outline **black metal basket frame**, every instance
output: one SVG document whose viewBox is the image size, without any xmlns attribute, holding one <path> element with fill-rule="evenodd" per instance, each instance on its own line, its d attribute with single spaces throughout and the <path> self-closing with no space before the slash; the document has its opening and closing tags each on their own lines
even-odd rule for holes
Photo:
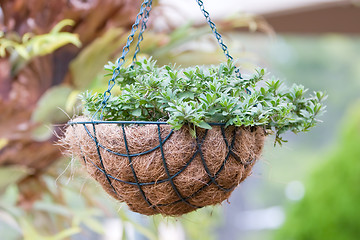
<svg viewBox="0 0 360 240">
<path fill-rule="evenodd" d="M 201 206 L 197 206 L 189 202 L 189 199 L 193 198 L 203 190 L 212 184 L 216 185 L 221 191 L 230 192 L 237 186 L 237 184 L 229 188 L 222 187 L 216 180 L 219 175 L 224 168 L 230 156 L 242 164 L 245 168 L 250 165 L 255 161 L 255 157 L 249 161 L 242 160 L 233 150 L 236 137 L 236 128 L 233 130 L 230 143 L 227 139 L 225 133 L 225 124 L 221 123 L 208 123 L 213 126 L 220 126 L 223 139 L 227 148 L 227 153 L 225 158 L 222 162 L 221 167 L 217 170 L 215 174 L 212 174 L 207 165 L 202 151 L 202 145 L 205 140 L 209 130 L 206 129 L 204 135 L 200 138 L 196 136 L 196 149 L 191 157 L 179 171 L 172 175 L 170 174 L 164 152 L 163 147 L 167 140 L 170 139 L 174 131 L 173 128 L 166 137 L 162 138 L 161 133 L 161 125 L 169 125 L 165 122 L 130 121 L 98 121 L 94 120 L 90 121 L 69 122 L 69 126 L 82 125 L 88 135 L 93 141 L 96 146 L 98 156 L 100 162 L 100 166 L 96 165 L 92 160 L 86 159 L 85 154 L 81 154 L 85 164 L 90 163 L 99 171 L 104 174 L 113 192 L 120 198 L 122 198 L 113 185 L 112 181 L 116 181 L 127 184 L 137 186 L 143 198 L 149 206 L 154 209 L 161 207 L 183 202 L 195 209 L 203 207 Z M 132 158 L 150 153 L 160 148 L 163 166 L 167 176 L 166 179 L 148 182 L 141 182 L 139 181 L 134 168 Z M 158 136 L 159 144 L 156 146 L 143 152 L 137 153 L 130 153 L 125 131 L 126 126 L 131 124 L 142 125 L 157 125 Z M 210 180 L 189 196 L 183 196 L 174 183 L 174 178 L 183 172 L 193 161 L 199 154 L 202 164 Z M 126 152 L 127 153 L 121 153 L 114 151 L 99 143 L 96 132 L 96 126 L 100 124 L 114 124 L 121 126 Z M 101 153 L 101 149 L 115 155 L 128 158 L 129 165 L 133 174 L 134 182 L 124 181 L 109 174 L 106 170 L 105 164 Z M 173 190 L 179 198 L 179 200 L 170 203 L 162 204 L 154 204 L 150 202 L 142 188 L 143 186 L 159 184 L 167 182 L 170 183 Z M 92 129 L 88 129 L 87 125 L 91 125 Z"/>
</svg>

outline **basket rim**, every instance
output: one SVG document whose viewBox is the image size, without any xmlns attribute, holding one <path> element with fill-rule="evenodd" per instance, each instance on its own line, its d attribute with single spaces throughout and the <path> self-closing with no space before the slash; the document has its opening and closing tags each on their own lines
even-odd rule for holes
<svg viewBox="0 0 360 240">
<path fill-rule="evenodd" d="M 113 121 L 95 120 L 90 120 L 88 121 L 70 121 L 67 123 L 68 125 L 87 124 L 143 124 L 162 125 L 170 125 L 170 124 L 166 122 L 154 121 Z M 218 126 L 225 126 L 226 124 L 227 123 L 212 122 L 208 122 L 209 125 Z"/>
</svg>

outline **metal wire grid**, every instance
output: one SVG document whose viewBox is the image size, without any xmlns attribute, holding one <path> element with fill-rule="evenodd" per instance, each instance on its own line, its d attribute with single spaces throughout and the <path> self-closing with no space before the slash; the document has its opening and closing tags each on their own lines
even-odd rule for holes
<svg viewBox="0 0 360 240">
<path fill-rule="evenodd" d="M 85 121 L 81 122 L 69 122 L 69 126 L 78 125 L 82 125 L 88 135 L 93 141 L 96 147 L 98 156 L 100 162 L 100 166 L 96 165 L 92 160 L 86 158 L 84 154 L 82 157 L 85 163 L 89 162 L 99 171 L 105 176 L 114 193 L 120 197 L 113 185 L 113 181 L 116 181 L 130 185 L 137 186 L 144 200 L 149 206 L 155 210 L 158 207 L 166 206 L 183 202 L 195 209 L 200 208 L 202 206 L 197 206 L 189 202 L 189 199 L 194 197 L 213 183 L 219 189 L 225 192 L 232 191 L 236 186 L 236 185 L 230 188 L 224 188 L 216 180 L 219 175 L 224 168 L 230 156 L 242 164 L 245 168 L 250 165 L 255 161 L 255 157 L 249 161 L 245 161 L 235 154 L 233 150 L 236 137 L 236 128 L 233 130 L 230 143 L 226 137 L 224 124 L 218 123 L 210 123 L 210 125 L 220 126 L 223 139 L 226 145 L 227 153 L 218 171 L 214 174 L 212 174 L 207 165 L 202 151 L 202 145 L 206 138 L 208 131 L 207 129 L 201 138 L 196 137 L 196 148 L 194 153 L 186 163 L 179 171 L 172 175 L 170 174 L 164 152 L 163 147 L 173 134 L 174 130 L 171 130 L 169 134 L 163 138 L 161 135 L 161 125 L 168 125 L 164 122 L 146 122 L 124 121 Z M 158 138 L 159 144 L 152 148 L 143 152 L 135 153 L 130 152 L 126 135 L 125 127 L 130 124 L 153 124 L 157 125 Z M 167 178 L 155 181 L 147 182 L 141 182 L 139 181 L 134 168 L 132 158 L 148 154 L 160 148 L 163 165 Z M 210 180 L 189 196 L 184 196 L 180 193 L 173 180 L 187 168 L 198 155 L 200 156 L 202 164 Z M 96 126 L 100 124 L 117 124 L 121 126 L 122 130 L 126 153 L 121 153 L 114 151 L 99 143 L 96 132 Z M 115 177 L 108 173 L 106 170 L 105 162 L 101 153 L 101 149 L 115 155 L 127 158 L 135 181 L 134 182 L 126 181 Z M 145 186 L 165 183 L 169 182 L 174 192 L 175 192 L 179 199 L 173 202 L 164 204 L 152 204 L 141 187 Z M 93 129 L 91 129 L 86 125 L 91 125 Z"/>
</svg>

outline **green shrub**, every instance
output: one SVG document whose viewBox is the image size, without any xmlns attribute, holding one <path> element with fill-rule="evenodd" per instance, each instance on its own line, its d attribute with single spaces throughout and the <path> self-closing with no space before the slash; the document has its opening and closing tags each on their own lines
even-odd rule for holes
<svg viewBox="0 0 360 240">
<path fill-rule="evenodd" d="M 269 130 L 273 130 L 276 134 L 276 142 L 282 143 L 281 134 L 287 131 L 299 132 L 306 131 L 315 125 L 318 121 L 315 117 L 325 109 L 321 102 L 327 97 L 321 92 L 317 92 L 305 98 L 306 89 L 300 85 L 294 85 L 288 89 L 280 80 L 273 79 L 262 82 L 265 72 L 262 68 L 253 77 L 241 79 L 237 76 L 233 62 L 229 61 L 218 66 L 202 67 L 197 66 L 183 69 L 172 66 L 157 67 L 155 61 L 151 59 L 142 59 L 131 66 L 119 68 L 116 83 L 120 88 L 121 92 L 120 96 L 110 97 L 102 113 L 105 120 L 142 121 L 166 121 L 175 129 L 179 129 L 185 124 L 210 129 L 209 122 L 218 122 L 238 126 L 263 126 Z M 84 114 L 90 117 L 101 107 L 105 97 L 101 94 L 93 94 L 88 92 L 82 95 L 85 108 Z M 104 67 L 112 73 L 116 64 L 110 63 Z M 250 90 L 251 94 L 246 93 Z"/>
<path fill-rule="evenodd" d="M 275 239 L 284 240 L 355 240 L 359 239 L 360 233 L 360 186 L 359 188 L 360 179 L 360 101 L 350 109 L 345 122 L 341 125 L 342 133 L 337 149 L 328 156 L 325 160 L 315 171 L 307 183 L 305 197 L 291 208 L 284 225 L 277 234 Z"/>
</svg>

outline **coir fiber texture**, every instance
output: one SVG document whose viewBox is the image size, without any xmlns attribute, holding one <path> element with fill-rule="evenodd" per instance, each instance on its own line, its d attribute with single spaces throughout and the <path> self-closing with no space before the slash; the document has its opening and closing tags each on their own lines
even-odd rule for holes
<svg viewBox="0 0 360 240">
<path fill-rule="evenodd" d="M 122 202 L 126 202 L 130 209 L 136 212 L 147 215 L 159 214 L 170 216 L 178 216 L 208 205 L 214 205 L 222 202 L 228 198 L 235 187 L 251 174 L 251 170 L 255 162 L 260 156 L 266 132 L 260 127 L 227 127 L 215 126 L 210 130 L 196 128 L 196 138 L 190 134 L 189 127 L 185 126 L 175 132 L 169 125 L 155 125 L 127 126 L 123 128 L 116 124 L 76 124 L 68 127 L 62 140 L 62 144 L 68 149 L 69 153 L 80 159 L 88 173 L 112 196 Z M 88 120 L 81 117 L 74 120 L 74 122 Z M 127 150 L 125 144 L 125 138 L 128 146 Z M 160 143 L 159 129 L 162 143 Z"/>
</svg>

